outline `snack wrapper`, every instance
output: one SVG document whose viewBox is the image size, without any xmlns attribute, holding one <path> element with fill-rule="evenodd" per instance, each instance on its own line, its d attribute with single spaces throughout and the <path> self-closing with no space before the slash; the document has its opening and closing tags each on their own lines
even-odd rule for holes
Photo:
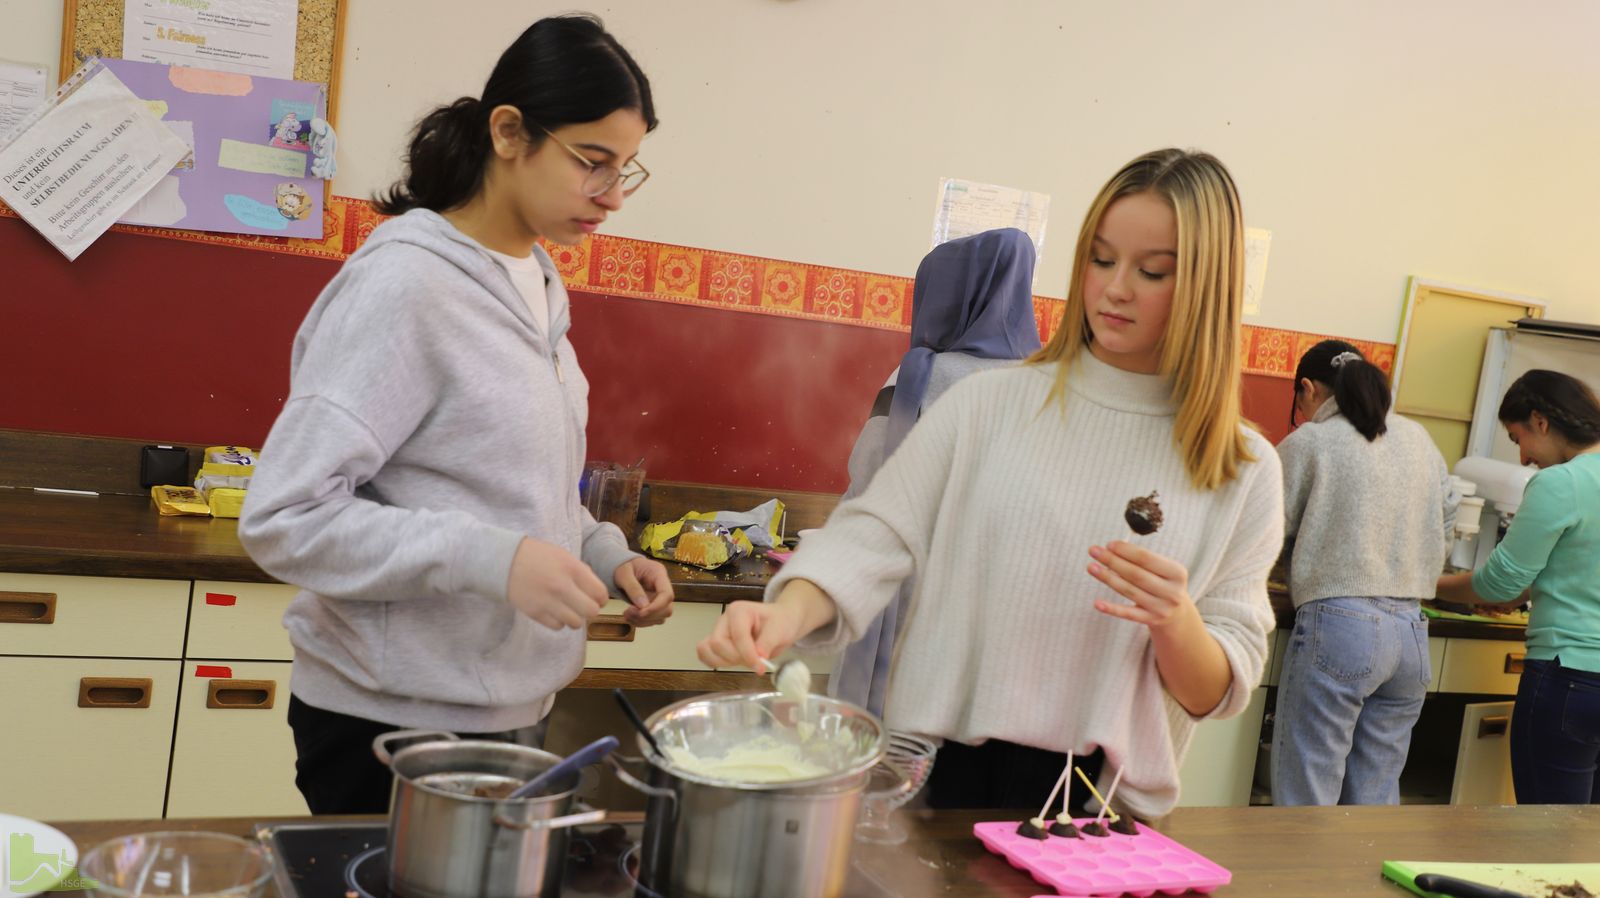
<svg viewBox="0 0 1600 898">
<path fill-rule="evenodd" d="M 158 486 L 151 487 L 151 496 L 160 514 L 165 516 L 176 515 L 211 515 L 211 509 L 198 490 L 184 486 Z"/>
<path fill-rule="evenodd" d="M 674 561 L 712 571 L 753 552 L 753 544 L 742 529 L 731 530 L 718 526 L 713 513 L 692 513 L 675 521 L 647 525 L 640 534 L 641 546 L 647 554 L 659 559 Z"/>
</svg>

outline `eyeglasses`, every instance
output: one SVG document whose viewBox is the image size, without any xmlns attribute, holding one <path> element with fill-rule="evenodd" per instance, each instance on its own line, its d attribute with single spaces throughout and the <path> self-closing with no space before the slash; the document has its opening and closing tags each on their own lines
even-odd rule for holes
<svg viewBox="0 0 1600 898">
<path fill-rule="evenodd" d="M 621 170 L 609 164 L 595 163 L 583 155 L 580 151 L 558 138 L 547 129 L 540 126 L 540 130 L 584 165 L 589 171 L 582 185 L 585 196 L 593 198 L 604 194 L 620 181 L 623 196 L 631 196 L 650 176 L 649 171 L 636 159 L 629 162 L 627 170 Z"/>
</svg>

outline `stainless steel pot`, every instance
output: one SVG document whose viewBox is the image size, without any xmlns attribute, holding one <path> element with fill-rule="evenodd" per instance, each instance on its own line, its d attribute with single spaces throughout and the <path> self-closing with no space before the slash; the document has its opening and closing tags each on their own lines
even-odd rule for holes
<svg viewBox="0 0 1600 898">
<path fill-rule="evenodd" d="M 496 798 L 557 763 L 561 758 L 537 749 L 505 742 L 461 740 L 451 733 L 409 730 L 385 734 L 374 740 L 373 751 L 394 773 L 387 846 L 391 892 L 405 898 L 554 898 L 559 895 L 567 851 L 568 827 L 604 820 L 605 811 L 571 812 L 578 775 L 557 784 L 555 793 L 524 799 Z M 401 740 L 413 742 L 391 754 L 388 745 Z"/>
<path fill-rule="evenodd" d="M 648 764 L 647 782 L 641 782 L 613 755 L 612 765 L 620 779 L 649 796 L 639 881 L 654 892 L 674 898 L 838 898 L 844 887 L 862 790 L 884 751 L 883 725 L 872 715 L 852 703 L 811 695 L 806 713 L 777 693 L 727 693 L 693 698 L 670 705 L 651 716 L 645 725 L 666 750 L 689 749 L 702 758 L 719 756 L 731 747 L 762 736 L 799 746 L 808 759 L 819 763 L 829 772 L 807 780 L 773 783 L 731 782 L 692 772 L 652 753 L 641 735 L 637 740 Z"/>
</svg>

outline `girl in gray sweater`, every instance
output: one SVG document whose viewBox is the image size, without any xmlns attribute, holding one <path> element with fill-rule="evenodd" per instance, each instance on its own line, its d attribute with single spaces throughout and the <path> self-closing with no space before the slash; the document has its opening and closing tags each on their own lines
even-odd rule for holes
<svg viewBox="0 0 1600 898">
<path fill-rule="evenodd" d="M 1297 366 L 1294 411 L 1308 419 L 1277 447 L 1283 468 L 1286 536 L 1293 540 L 1289 585 L 1298 611 L 1279 686 L 1271 760 L 1274 803 L 1281 805 L 1398 804 L 1399 777 L 1430 677 L 1427 626 L 1417 602 L 1431 597 L 1446 556 L 1457 501 L 1443 458 L 1422 426 L 1390 412 L 1391 397 L 1386 376 L 1349 343 L 1328 339 L 1308 350 Z"/>
<path fill-rule="evenodd" d="M 405 178 L 377 203 L 392 219 L 379 227 L 314 302 L 293 343 L 290 394 L 266 442 L 238 532 L 246 548 L 264 571 L 303 588 L 284 616 L 295 651 L 288 716 L 297 748 L 297 783 L 313 813 L 374 813 L 388 809 L 391 774 L 372 757 L 372 739 L 389 730 L 413 727 L 532 741 L 557 692 L 575 678 L 583 666 L 586 627 L 615 589 L 633 602 L 627 617 L 638 626 L 658 623 L 669 614 L 672 593 L 663 565 L 631 553 L 619 529 L 596 521 L 577 501 L 589 390 L 567 336 L 571 321 L 565 289 L 539 239 L 575 245 L 648 176 L 635 157 L 642 138 L 656 124 L 648 81 L 622 47 L 593 18 L 543 18 L 505 50 L 479 98 L 466 97 L 427 115 L 416 128 Z"/>
</svg>

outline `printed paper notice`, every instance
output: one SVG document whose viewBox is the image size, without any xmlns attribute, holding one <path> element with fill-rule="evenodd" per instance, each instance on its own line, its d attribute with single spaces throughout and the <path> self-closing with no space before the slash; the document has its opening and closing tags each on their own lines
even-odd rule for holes
<svg viewBox="0 0 1600 898">
<path fill-rule="evenodd" d="M 1026 231 L 1038 252 L 1042 257 L 1050 198 L 1049 194 L 941 177 L 933 230 L 933 245 L 997 228 L 1011 227 Z"/>
<path fill-rule="evenodd" d="M 10 134 L 32 110 L 42 103 L 46 95 L 47 71 L 44 66 L 0 60 L 0 139 Z"/>
<path fill-rule="evenodd" d="M 184 142 L 150 113 L 147 107 L 110 70 L 100 70 L 0 151 L 0 198 L 70 259 L 74 259 L 172 170 L 190 152 Z"/>
<path fill-rule="evenodd" d="M 123 22 L 123 58 L 287 79 L 293 78 L 298 7 L 298 0 L 126 0 Z"/>
<path fill-rule="evenodd" d="M 1243 314 L 1247 316 L 1259 315 L 1267 268 L 1271 239 L 1271 232 L 1265 229 L 1247 228 L 1245 235 L 1245 260 Z"/>
</svg>

